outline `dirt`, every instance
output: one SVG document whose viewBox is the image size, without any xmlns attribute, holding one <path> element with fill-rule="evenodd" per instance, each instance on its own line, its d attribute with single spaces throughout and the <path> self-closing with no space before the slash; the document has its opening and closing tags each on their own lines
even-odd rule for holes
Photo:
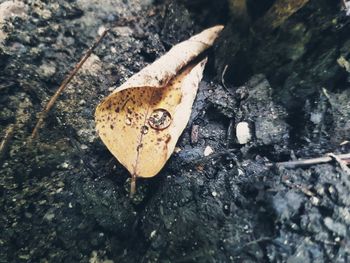
<svg viewBox="0 0 350 263">
<path fill-rule="evenodd" d="M 0 134 L 2 139 L 8 126 L 14 123 L 15 131 L 6 154 L 1 161 L 0 184 L 0 262 L 290 262 L 350 262 L 350 176 L 334 162 L 305 168 L 290 169 L 271 167 L 269 163 L 324 155 L 328 152 L 349 153 L 349 72 L 337 62 L 339 56 L 349 60 L 349 19 L 332 0 L 312 1 L 279 29 L 262 37 L 258 34 L 252 38 L 241 32 L 236 32 L 224 0 L 214 4 L 209 1 L 106 1 L 85 0 L 52 2 L 35 0 L 15 5 L 17 14 L 0 21 L 0 64 Z M 135 199 L 129 199 L 129 174 L 113 157 L 95 133 L 94 110 L 103 97 L 110 93 L 112 87 L 119 84 L 165 52 L 174 44 L 207 27 L 224 22 L 227 28 L 209 55 L 209 62 L 195 102 L 189 124 L 178 143 L 179 150 L 174 154 L 160 174 L 150 180 L 139 180 Z M 36 139 L 29 145 L 28 140 L 36 121 L 36 116 L 67 74 L 103 29 L 108 27 L 112 29 L 61 96 Z M 240 122 L 248 122 L 252 134 L 251 141 L 244 145 L 238 144 L 234 127 Z M 210 156 L 203 155 L 208 146 L 213 152 Z M 194 141 L 192 129 L 198 136 Z M 261 16 L 256 9 L 253 16 Z"/>
</svg>

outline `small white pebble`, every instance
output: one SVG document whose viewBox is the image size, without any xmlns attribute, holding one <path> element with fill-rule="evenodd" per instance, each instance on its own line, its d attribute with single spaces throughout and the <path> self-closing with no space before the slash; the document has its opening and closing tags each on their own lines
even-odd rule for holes
<svg viewBox="0 0 350 263">
<path fill-rule="evenodd" d="M 55 215 L 56 214 L 52 213 L 49 212 L 44 215 L 44 220 L 48 221 L 52 221 L 54 219 Z"/>
<path fill-rule="evenodd" d="M 80 146 L 82 150 L 84 150 L 88 149 L 88 146 L 84 144 L 83 144 Z"/>
<path fill-rule="evenodd" d="M 154 237 L 156 234 L 156 230 L 153 230 L 150 235 L 150 239 L 154 238 Z"/>
<path fill-rule="evenodd" d="M 244 144 L 248 143 L 251 139 L 252 136 L 251 133 L 249 126 L 250 125 L 246 122 L 241 122 L 237 124 L 236 129 L 236 134 L 237 142 L 240 144 Z"/>
<path fill-rule="evenodd" d="M 237 169 L 238 175 L 240 176 L 244 175 L 244 171 L 241 169 Z"/>
<path fill-rule="evenodd" d="M 102 34 L 106 29 L 104 26 L 100 26 L 98 29 L 98 35 L 101 36 Z"/>
<path fill-rule="evenodd" d="M 312 196 L 310 200 L 313 205 L 318 206 L 320 203 L 320 199 L 318 197 Z"/>
<path fill-rule="evenodd" d="M 345 7 L 346 15 L 349 16 L 350 16 L 350 2 L 347 1 L 344 3 Z"/>
<path fill-rule="evenodd" d="M 112 47 L 110 48 L 111 52 L 112 53 L 114 54 L 117 53 L 117 51 L 115 47 Z"/>
<path fill-rule="evenodd" d="M 179 153 L 181 150 L 181 148 L 179 147 L 175 147 L 174 151 L 175 153 Z"/>
<path fill-rule="evenodd" d="M 204 156 L 208 156 L 212 154 L 214 151 L 210 146 L 207 146 L 204 151 Z"/>
<path fill-rule="evenodd" d="M 211 193 L 213 197 L 216 197 L 218 195 L 217 192 L 214 191 Z"/>
</svg>

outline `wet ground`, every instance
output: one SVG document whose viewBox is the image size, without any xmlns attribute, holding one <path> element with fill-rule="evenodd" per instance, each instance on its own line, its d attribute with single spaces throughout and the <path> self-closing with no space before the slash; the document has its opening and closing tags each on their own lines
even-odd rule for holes
<svg viewBox="0 0 350 263">
<path fill-rule="evenodd" d="M 349 81 L 349 19 L 334 1 L 312 1 L 278 30 L 263 36 L 236 32 L 224 1 L 213 4 L 208 1 L 179 2 L 149 1 L 96 1 L 92 0 L 62 1 L 34 1 L 19 3 L 0 1 L 0 17 L 6 17 L 6 5 L 10 5 L 15 16 L 0 21 L 0 134 L 3 139 L 9 126 L 14 124 L 15 133 L 1 162 L 0 179 L 0 262 L 244 262 L 350 262 L 350 175 L 334 163 L 291 169 L 269 167 L 269 163 L 324 155 L 329 152 L 347 153 L 350 126 Z M 103 97 L 110 93 L 110 87 L 117 85 L 168 50 L 172 45 L 207 27 L 218 23 L 227 23 L 225 31 L 209 55 L 209 63 L 194 106 L 190 122 L 178 143 L 178 149 L 159 175 L 152 179 L 138 181 L 137 195 L 133 201 L 129 197 L 129 177 L 127 172 L 112 156 L 96 135 L 93 118 L 95 107 Z M 28 139 L 36 121 L 36 116 L 67 74 L 100 33 L 108 26 L 111 30 L 57 102 L 38 138 L 29 146 Z M 238 144 L 234 127 L 241 122 L 247 122 L 253 138 L 245 145 Z M 208 146 L 214 151 L 210 156 L 203 155 Z M 226 65 L 227 69 L 222 82 L 222 74 Z"/>
</svg>

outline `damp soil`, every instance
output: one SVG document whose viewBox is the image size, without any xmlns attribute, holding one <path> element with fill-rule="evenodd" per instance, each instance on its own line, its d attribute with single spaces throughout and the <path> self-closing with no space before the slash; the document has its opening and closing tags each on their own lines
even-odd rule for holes
<svg viewBox="0 0 350 263">
<path fill-rule="evenodd" d="M 337 59 L 350 59 L 350 19 L 335 1 L 311 1 L 278 29 L 266 35 L 241 32 L 230 19 L 230 12 L 225 1 L 212 2 L 203 0 L 191 1 L 101 1 L 87 0 L 65 1 L 25 1 L 13 9 L 18 14 L 0 22 L 0 134 L 3 139 L 9 125 L 14 125 L 15 132 L 1 161 L 0 174 L 0 262 L 229 262 L 350 262 L 350 177 L 336 162 L 303 168 L 286 169 L 267 165 L 276 162 L 321 156 L 327 153 L 349 153 L 350 110 L 349 73 Z M 113 157 L 95 133 L 94 112 L 96 105 L 116 86 L 161 55 L 176 43 L 207 27 L 220 23 L 226 24 L 226 29 L 209 54 L 209 62 L 195 102 L 189 124 L 177 144 L 178 148 L 159 175 L 151 179 L 138 181 L 137 194 L 133 200 L 129 198 L 130 179 L 128 173 Z M 35 125 L 37 115 L 65 77 L 103 29 L 108 27 L 112 29 L 62 95 L 40 131 L 39 137 L 29 144 L 28 139 Z M 235 128 L 239 122 L 246 122 L 252 133 L 251 141 L 243 145 L 237 143 Z M 0 0 L 0 6 L 10 3 Z"/>
</svg>

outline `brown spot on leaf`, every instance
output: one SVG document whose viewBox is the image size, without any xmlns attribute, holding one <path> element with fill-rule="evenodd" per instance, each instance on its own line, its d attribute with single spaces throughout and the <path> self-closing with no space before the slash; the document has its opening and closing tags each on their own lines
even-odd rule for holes
<svg viewBox="0 0 350 263">
<path fill-rule="evenodd" d="M 165 144 L 168 144 L 171 139 L 171 135 L 168 134 L 165 140 Z"/>
<path fill-rule="evenodd" d="M 112 104 L 110 100 L 106 108 L 106 110 L 110 110 L 112 106 Z"/>
</svg>

